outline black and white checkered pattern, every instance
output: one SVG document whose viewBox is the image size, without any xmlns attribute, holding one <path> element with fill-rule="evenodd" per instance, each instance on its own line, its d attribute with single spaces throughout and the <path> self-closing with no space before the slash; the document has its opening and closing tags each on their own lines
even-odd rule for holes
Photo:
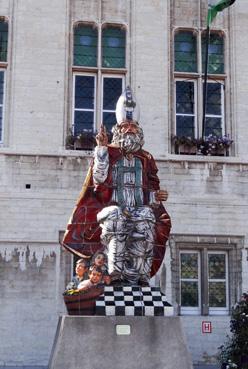
<svg viewBox="0 0 248 369">
<path fill-rule="evenodd" d="M 173 316 L 173 308 L 166 300 L 165 295 L 161 293 L 160 289 L 156 287 L 147 287 L 131 286 L 115 287 L 109 286 L 104 288 L 104 294 L 99 297 L 96 301 L 96 315 L 117 316 Z"/>
</svg>

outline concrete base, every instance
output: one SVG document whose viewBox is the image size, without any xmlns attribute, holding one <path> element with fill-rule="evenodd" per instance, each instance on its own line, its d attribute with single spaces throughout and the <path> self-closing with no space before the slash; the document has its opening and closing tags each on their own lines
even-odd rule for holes
<svg viewBox="0 0 248 369">
<path fill-rule="evenodd" d="M 57 331 L 49 365 L 49 369 L 130 369 L 193 369 L 192 362 L 186 346 L 179 317 L 116 317 L 112 316 L 108 317 L 86 316 L 62 316 L 59 321 Z"/>
</svg>

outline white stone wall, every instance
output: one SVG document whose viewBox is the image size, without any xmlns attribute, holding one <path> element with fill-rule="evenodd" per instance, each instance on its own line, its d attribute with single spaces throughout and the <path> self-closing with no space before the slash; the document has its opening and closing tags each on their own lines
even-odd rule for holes
<svg viewBox="0 0 248 369">
<path fill-rule="evenodd" d="M 59 315 L 65 312 L 62 299 L 61 291 L 63 291 L 64 281 L 64 269 L 61 262 L 61 251 L 59 246 L 55 244 L 36 243 L 27 245 L 26 243 L 8 243 L 0 242 L 0 278 L 1 302 L 0 306 L 1 324 L 1 333 L 0 366 L 14 366 L 33 365 L 47 365 L 49 355 L 52 345 Z"/>
<path fill-rule="evenodd" d="M 247 15 L 247 4 L 245 0 L 236 2 L 233 15 L 233 49 L 232 51 L 235 56 L 235 67 L 234 71 L 235 75 L 233 76 L 235 89 L 234 91 L 235 105 L 233 114 L 235 114 L 233 118 L 236 124 L 237 140 L 237 144 L 238 154 L 246 160 L 247 160 L 248 149 L 247 144 L 248 135 L 247 126 L 247 94 L 248 76 L 247 63 L 246 63 L 248 52 L 247 38 L 248 26 L 245 20 Z"/>
<path fill-rule="evenodd" d="M 9 65 L 7 71 L 8 75 L 5 140 L 5 144 L 16 150 L 25 150 L 29 149 L 40 151 L 40 149 L 52 151 L 57 151 L 62 148 L 63 143 L 65 120 L 65 91 L 67 80 L 68 50 L 67 46 L 68 38 L 68 0 L 57 0 L 51 1 L 45 0 L 41 3 L 37 1 L 21 0 L 13 1 L 9 0 L 10 10 L 9 16 L 11 37 L 9 39 Z M 0 13 L 2 8 L 0 4 Z"/>
<path fill-rule="evenodd" d="M 218 349 L 224 342 L 224 339 L 229 332 L 229 316 L 215 316 L 207 317 L 185 316 L 181 318 L 181 319 L 188 346 L 195 364 L 215 364 L 217 359 Z M 212 328 L 212 333 L 202 333 L 202 322 L 206 322 L 211 322 Z"/>
<path fill-rule="evenodd" d="M 141 124 L 144 129 L 147 150 L 152 150 L 154 155 L 164 157 L 168 151 L 168 83 L 169 85 L 168 74 L 169 67 L 166 62 L 169 56 L 168 33 L 163 30 L 169 28 L 168 11 L 169 9 L 167 1 L 158 1 L 152 2 L 149 0 L 138 0 L 133 3 L 133 21 L 132 48 L 133 84 L 137 98 L 141 107 L 141 115 L 140 120 Z"/>
<path fill-rule="evenodd" d="M 245 237 L 242 264 L 242 291 L 248 291 L 248 269 L 247 260 L 248 238 L 247 232 L 248 194 L 247 126 L 246 122 L 248 89 L 246 63 L 248 56 L 246 34 L 248 7 L 245 0 L 240 0 L 235 3 L 231 17 L 231 49 L 234 53 L 231 58 L 232 74 L 229 85 L 232 90 L 231 98 L 234 103 L 229 112 L 235 138 L 236 157 L 217 158 L 176 156 L 169 154 L 171 105 L 170 74 L 171 63 L 170 42 L 170 26 L 187 26 L 189 17 L 193 17 L 192 28 L 200 25 L 194 20 L 200 10 L 193 0 L 176 0 L 172 12 L 171 2 L 162 0 L 104 0 L 99 8 L 100 1 L 64 0 L 1 0 L 0 5 L 0 15 L 8 16 L 10 23 L 10 48 L 7 81 L 4 143 L 0 150 L 0 276 L 1 305 L 0 365 L 47 365 L 59 313 L 65 312 L 61 294 L 69 277 L 68 256 L 59 249 L 59 232 L 64 230 L 80 191 L 91 158 L 81 152 L 69 152 L 64 149 L 64 139 L 70 118 L 71 62 L 70 46 L 72 22 L 80 20 L 93 21 L 123 22 L 128 28 L 128 68 L 127 79 L 131 82 L 141 108 L 141 123 L 145 130 L 146 147 L 158 160 L 161 187 L 167 188 L 170 194 L 167 205 L 173 224 L 172 233 L 183 235 L 216 235 Z M 217 347 L 222 343 L 229 324 L 229 317 L 183 317 L 182 319 L 191 352 L 195 362 L 214 362 Z M 161 287 L 166 289 L 168 300 L 173 299 L 171 264 L 171 254 L 168 248 L 161 274 Z M 201 320 L 211 320 L 213 324 L 213 334 L 201 335 Z M 221 14 L 214 27 L 228 28 L 228 16 Z M 158 276 L 153 283 L 160 283 Z"/>
</svg>

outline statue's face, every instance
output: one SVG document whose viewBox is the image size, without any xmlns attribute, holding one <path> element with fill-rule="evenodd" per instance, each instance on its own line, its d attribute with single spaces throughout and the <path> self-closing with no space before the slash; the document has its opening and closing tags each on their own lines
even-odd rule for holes
<svg viewBox="0 0 248 369">
<path fill-rule="evenodd" d="M 98 254 L 95 258 L 94 264 L 101 267 L 102 266 L 104 265 L 105 261 L 105 256 L 102 254 Z"/>
<path fill-rule="evenodd" d="M 87 267 L 82 263 L 80 263 L 76 265 L 76 276 L 77 274 L 79 278 L 80 276 L 80 278 L 84 276 L 85 272 L 87 271 Z"/>
<path fill-rule="evenodd" d="M 102 277 L 102 273 L 101 273 L 97 271 L 93 270 L 90 274 L 89 277 L 91 282 L 95 284 L 100 282 Z"/>
<path fill-rule="evenodd" d="M 135 152 L 141 149 L 144 143 L 143 136 L 143 132 L 141 127 L 134 121 L 125 121 L 118 125 L 118 124 L 114 126 L 112 130 L 113 134 L 113 138 L 112 142 L 122 148 L 122 150 L 126 152 L 126 153 L 130 153 Z"/>
<path fill-rule="evenodd" d="M 136 123 L 136 122 L 129 121 L 125 121 L 120 124 L 120 133 L 122 134 L 126 134 L 130 133 L 133 134 L 137 134 L 139 131 L 139 127 Z"/>
</svg>

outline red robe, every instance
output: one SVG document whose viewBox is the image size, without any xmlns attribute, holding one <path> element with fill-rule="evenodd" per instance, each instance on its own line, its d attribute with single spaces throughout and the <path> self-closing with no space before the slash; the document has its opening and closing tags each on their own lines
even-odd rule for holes
<svg viewBox="0 0 248 369">
<path fill-rule="evenodd" d="M 112 184 L 112 166 L 124 156 L 120 148 L 108 145 L 109 159 L 109 167 L 108 176 L 105 182 L 99 185 L 94 185 L 92 173 L 93 163 L 90 167 L 75 208 L 69 222 L 62 242 L 63 246 L 76 255 L 92 255 L 96 252 L 104 249 L 100 242 L 101 229 L 97 219 L 97 215 L 104 207 L 116 204 L 111 201 L 113 189 Z M 154 243 L 154 255 L 151 273 L 151 277 L 158 271 L 163 259 L 165 251 L 165 245 L 170 233 L 171 223 L 170 218 L 161 202 L 159 206 L 153 208 L 156 220 L 155 229 L 156 233 Z M 147 152 L 142 149 L 133 154 L 133 155 L 141 160 L 143 171 L 142 179 L 143 181 L 144 205 L 149 205 L 149 197 L 150 191 L 154 191 L 159 190 L 159 180 L 157 176 L 157 169 L 156 164 L 152 156 Z"/>
</svg>

